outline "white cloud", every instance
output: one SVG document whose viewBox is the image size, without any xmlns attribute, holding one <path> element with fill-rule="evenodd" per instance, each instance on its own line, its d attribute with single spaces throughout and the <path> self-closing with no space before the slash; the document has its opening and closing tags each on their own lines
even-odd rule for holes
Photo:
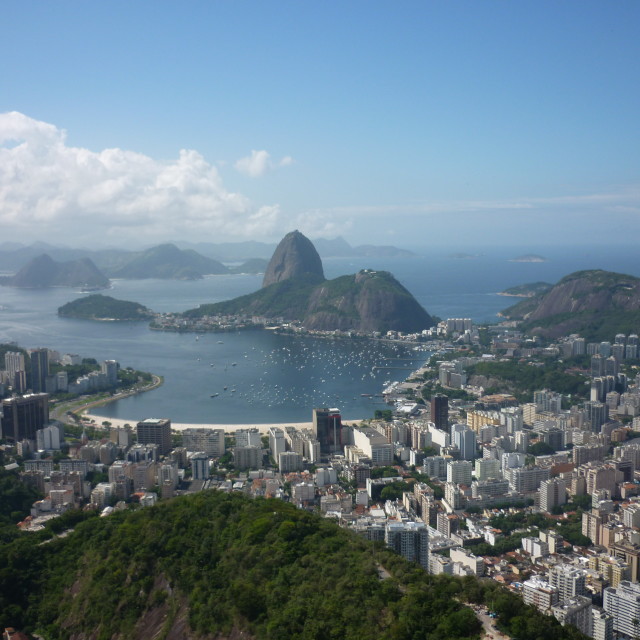
<svg viewBox="0 0 640 640">
<path fill-rule="evenodd" d="M 161 162 L 142 154 L 115 148 L 95 152 L 87 149 L 67 146 L 65 132 L 50 124 L 38 121 L 18 112 L 0 114 L 0 226 L 6 239 L 9 233 L 33 235 L 36 227 L 38 237 L 59 240 L 66 237 L 86 240 L 119 238 L 126 234 L 124 241 L 144 241 L 172 237 L 179 239 L 188 237 L 215 241 L 217 237 L 271 235 L 280 233 L 285 225 L 278 205 L 254 207 L 246 196 L 227 191 L 217 170 L 195 150 L 182 150 L 174 162 Z M 267 153 L 265 159 L 256 161 L 270 163 Z"/>
<path fill-rule="evenodd" d="M 277 168 L 291 165 L 294 162 L 292 156 L 285 156 L 279 162 L 274 162 L 271 158 L 270 154 L 265 150 L 252 150 L 250 155 L 242 158 L 237 161 L 234 166 L 240 172 L 253 178 L 260 177 Z"/>
</svg>

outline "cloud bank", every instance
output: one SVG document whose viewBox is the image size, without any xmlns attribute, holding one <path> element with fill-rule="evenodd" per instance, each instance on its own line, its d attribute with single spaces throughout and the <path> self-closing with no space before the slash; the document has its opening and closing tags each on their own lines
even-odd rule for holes
<svg viewBox="0 0 640 640">
<path fill-rule="evenodd" d="M 278 162 L 274 162 L 271 158 L 269 153 L 265 150 L 252 150 L 250 155 L 242 158 L 237 161 L 234 166 L 239 172 L 254 178 L 263 176 L 268 172 L 280 167 L 284 167 L 292 164 L 294 159 L 289 156 L 285 156 Z"/>
<path fill-rule="evenodd" d="M 139 242 L 156 239 L 195 237 L 212 241 L 225 236 L 250 237 L 274 235 L 285 224 L 278 204 L 256 207 L 243 194 L 228 192 L 217 170 L 195 150 L 181 150 L 177 159 L 169 163 L 157 161 L 145 155 L 116 148 L 96 152 L 66 145 L 66 132 L 51 124 L 35 120 L 19 112 L 0 113 L 0 226 L 6 239 L 20 240 L 20 236 L 60 240 L 66 237 L 87 240 L 98 238 L 111 243 L 120 238 Z M 252 172 L 263 170 L 271 163 L 267 152 L 258 152 L 258 157 L 252 164 Z"/>
</svg>

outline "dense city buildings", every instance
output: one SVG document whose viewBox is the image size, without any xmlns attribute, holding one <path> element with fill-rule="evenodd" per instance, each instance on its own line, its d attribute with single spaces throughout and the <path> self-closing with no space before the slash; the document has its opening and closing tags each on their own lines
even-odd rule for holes
<svg viewBox="0 0 640 640">
<path fill-rule="evenodd" d="M 29 527 L 41 517 L 88 504 L 102 510 L 133 501 L 145 506 L 184 493 L 213 489 L 259 497 L 275 497 L 330 518 L 368 539 L 381 542 L 429 572 L 454 576 L 485 576 L 494 579 L 564 625 L 573 625 L 592 637 L 613 640 L 614 634 L 629 634 L 640 571 L 640 399 L 640 375 L 624 363 L 628 347 L 618 335 L 613 342 L 589 347 L 574 337 L 544 350 L 544 355 L 594 350 L 579 372 L 583 397 L 575 399 L 552 388 L 540 388 L 521 396 L 519 404 L 511 394 L 484 393 L 484 389 L 463 384 L 459 398 L 434 393 L 405 412 L 406 398 L 385 394 L 389 409 L 377 411 L 376 418 L 345 425 L 339 409 L 315 408 L 312 425 L 245 427 L 231 431 L 205 425 L 172 432 L 170 419 L 141 419 L 134 428 L 91 425 L 98 435 L 93 441 L 85 434 L 69 443 L 55 423 L 49 423 L 47 394 L 17 395 L 3 399 L 2 434 L 17 455 L 27 458 L 20 470 L 23 481 L 37 488 L 46 497 L 35 505 Z M 406 393 L 415 397 L 431 384 L 442 384 L 438 358 L 412 376 Z M 449 379 L 480 363 L 495 361 L 493 352 L 481 357 L 462 353 L 448 370 Z M 15 379 L 24 361 L 18 351 L 5 358 L 4 384 Z M 518 366 L 538 371 L 534 356 L 520 356 L 514 346 L 502 350 L 501 366 L 514 362 L 504 355 L 512 348 Z M 107 360 L 96 373 L 108 380 L 117 379 L 118 363 Z M 499 345 L 516 345 L 514 336 L 502 336 Z M 617 370 L 608 358 L 620 359 Z"/>
</svg>

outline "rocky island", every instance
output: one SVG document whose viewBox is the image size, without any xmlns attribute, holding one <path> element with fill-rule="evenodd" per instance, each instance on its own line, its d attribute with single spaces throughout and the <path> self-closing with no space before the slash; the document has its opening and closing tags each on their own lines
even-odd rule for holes
<svg viewBox="0 0 640 640">
<path fill-rule="evenodd" d="M 262 287 L 259 291 L 224 302 L 203 305 L 182 314 L 187 318 L 222 315 L 248 315 L 298 323 L 310 330 L 334 330 L 364 332 L 385 332 L 391 330 L 405 332 L 417 332 L 432 326 L 436 323 L 408 291 L 389 272 L 369 270 L 329 280 L 325 279 L 321 259 L 312 242 L 297 230 L 286 235 L 276 249 L 266 269 Z"/>
<path fill-rule="evenodd" d="M 154 312 L 139 303 L 135 302 L 120 300 L 100 294 L 94 294 L 74 300 L 58 308 L 58 315 L 62 317 L 84 319 L 100 321 L 127 321 L 146 320 L 155 316 Z"/>
</svg>

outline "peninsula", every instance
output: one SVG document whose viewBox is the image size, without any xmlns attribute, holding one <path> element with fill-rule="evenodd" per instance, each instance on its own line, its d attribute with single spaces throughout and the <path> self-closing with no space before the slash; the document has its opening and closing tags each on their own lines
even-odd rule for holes
<svg viewBox="0 0 640 640">
<path fill-rule="evenodd" d="M 556 337 L 572 333 L 579 333 L 588 340 L 604 340 L 618 333 L 634 333 L 640 325 L 640 279 L 633 276 L 600 270 L 587 270 L 573 273 L 566 276 L 550 289 L 537 294 L 510 307 L 501 312 L 502 317 L 521 321 L 520 328 L 527 333 L 551 337 Z"/>
<path fill-rule="evenodd" d="M 312 242 L 297 230 L 285 236 L 276 249 L 266 269 L 262 287 L 259 291 L 224 302 L 202 305 L 196 309 L 186 311 L 182 316 L 189 319 L 223 315 L 260 317 L 270 320 L 278 319 L 282 322 L 295 322 L 310 330 L 332 330 L 366 332 L 384 332 L 389 331 L 418 332 L 433 326 L 436 322 L 404 287 L 387 271 L 362 270 L 356 274 L 343 276 L 330 280 L 325 279 L 321 259 Z"/>
</svg>

